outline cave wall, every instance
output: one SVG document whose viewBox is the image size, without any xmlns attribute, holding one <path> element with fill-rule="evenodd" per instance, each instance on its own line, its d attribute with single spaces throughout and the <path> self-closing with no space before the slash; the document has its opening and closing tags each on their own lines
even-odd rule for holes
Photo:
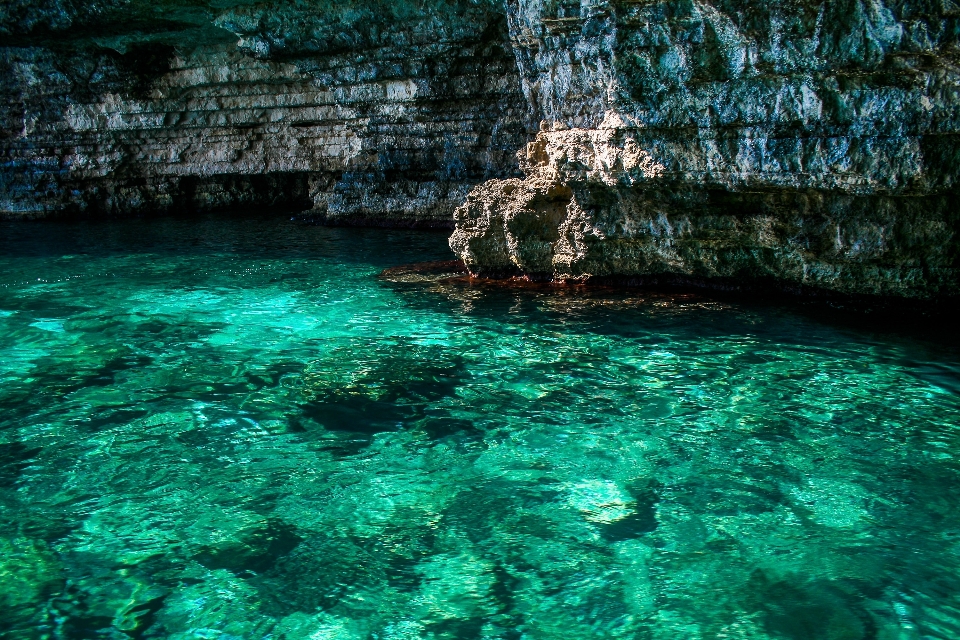
<svg viewBox="0 0 960 640">
<path fill-rule="evenodd" d="M 475 274 L 559 280 L 670 275 L 701 280 L 770 281 L 849 294 L 936 297 L 960 295 L 960 144 L 960 9 L 954 0 L 316 0 L 288 4 L 231 0 L 9 0 L 0 9 L 0 216 L 33 216 L 278 208 L 341 224 L 456 226 L 450 244 Z"/>
<path fill-rule="evenodd" d="M 459 211 L 451 245 L 475 273 L 558 280 L 670 275 L 694 281 L 766 281 L 851 294 L 933 297 L 957 295 L 960 216 L 957 179 L 960 161 L 960 10 L 954 2 L 935 0 L 788 0 L 775 2 L 738 0 L 510 0 L 510 25 L 525 95 L 543 126 L 522 154 L 526 180 L 493 181 L 477 188 Z"/>
<path fill-rule="evenodd" d="M 503 12 L 479 2 L 345 3 L 286 6 L 246 4 L 224 9 L 186 3 L 177 11 L 136 2 L 66 4 L 27 2 L 7 6 L 1 20 L 10 46 L 0 47 L 0 82 L 8 99 L 0 107 L 0 211 L 6 215 L 127 214 L 274 207 L 340 223 L 451 226 L 453 210 L 478 181 L 518 174 L 515 152 L 525 139 L 528 116 Z"/>
</svg>

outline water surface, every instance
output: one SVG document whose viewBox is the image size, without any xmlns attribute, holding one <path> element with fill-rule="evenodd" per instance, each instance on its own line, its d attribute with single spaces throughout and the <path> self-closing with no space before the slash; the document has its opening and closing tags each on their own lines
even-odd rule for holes
<svg viewBox="0 0 960 640">
<path fill-rule="evenodd" d="M 206 219 L 99 223 L 0 223 L 0 632 L 11 638 L 377 638 L 903 639 L 960 637 L 960 394 L 957 348 L 925 337 L 833 324 L 790 308 L 623 292 L 568 294 L 388 282 L 375 277 L 385 266 L 450 257 L 443 234 L 305 227 L 280 219 Z"/>
</svg>

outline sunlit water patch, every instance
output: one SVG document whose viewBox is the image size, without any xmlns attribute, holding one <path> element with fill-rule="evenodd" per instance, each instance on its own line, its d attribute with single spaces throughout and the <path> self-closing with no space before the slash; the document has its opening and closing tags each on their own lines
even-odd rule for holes
<svg viewBox="0 0 960 640">
<path fill-rule="evenodd" d="M 71 225 L 3 223 L 0 234 L 0 629 L 11 638 L 378 638 L 904 639 L 960 637 L 960 404 L 956 348 L 919 339 L 835 325 L 783 308 L 682 297 L 499 290 L 379 279 L 381 269 L 406 262 L 449 259 L 444 234 L 302 227 L 286 221 L 209 219 Z"/>
</svg>

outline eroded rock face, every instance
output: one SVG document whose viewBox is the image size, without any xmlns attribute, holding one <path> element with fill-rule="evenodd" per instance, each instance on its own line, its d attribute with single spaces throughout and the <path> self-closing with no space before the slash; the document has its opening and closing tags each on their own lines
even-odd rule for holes
<svg viewBox="0 0 960 640">
<path fill-rule="evenodd" d="M 7 101 L 0 106 L 0 214 L 29 216 L 81 212 L 118 214 L 274 206 L 341 223 L 450 226 L 454 209 L 478 181 L 519 174 L 514 156 L 528 117 L 503 11 L 497 4 L 456 0 L 261 4 L 175 0 L 159 8 L 141 0 L 65 3 L 42 0 L 17 0 L 0 11 L 0 27 L 8 46 L 0 46 L 0 81 Z"/>
<path fill-rule="evenodd" d="M 88 212 L 131 213 L 275 206 L 343 224 L 448 225 L 457 220 L 451 245 L 475 273 L 554 279 L 670 274 L 693 278 L 772 279 L 842 292 L 921 297 L 958 295 L 960 130 L 960 6 L 951 0 L 316 0 L 287 4 L 233 0 L 10 0 L 0 7 L 0 158 L 0 215 L 27 215 Z M 531 123 L 543 121 L 542 130 L 531 143 Z"/>
<path fill-rule="evenodd" d="M 516 0 L 510 23 L 526 95 L 544 124 L 539 136 L 521 155 L 527 179 L 480 185 L 456 213 L 457 227 L 450 244 L 476 274 L 516 274 L 557 279 L 670 274 L 699 278 L 767 279 L 848 293 L 925 297 L 957 295 L 960 216 L 957 187 L 960 147 L 953 142 L 960 127 L 960 11 L 952 4 L 913 2 L 612 2 L 598 0 L 575 3 Z"/>
</svg>

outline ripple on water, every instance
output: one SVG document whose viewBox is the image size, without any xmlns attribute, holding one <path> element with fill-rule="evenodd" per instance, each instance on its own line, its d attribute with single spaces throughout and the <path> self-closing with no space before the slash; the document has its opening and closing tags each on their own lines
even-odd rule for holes
<svg viewBox="0 0 960 640">
<path fill-rule="evenodd" d="M 210 218 L 45 226 L 6 223 L 0 238 L 0 562 L 1 630 L 12 637 L 472 638 L 954 638 L 960 636 L 960 467 L 960 373 L 956 349 L 890 333 L 834 325 L 786 308 L 632 292 L 508 291 L 418 278 L 376 278 L 383 268 L 404 262 L 448 259 L 443 234 L 299 227 L 279 220 Z"/>
</svg>

